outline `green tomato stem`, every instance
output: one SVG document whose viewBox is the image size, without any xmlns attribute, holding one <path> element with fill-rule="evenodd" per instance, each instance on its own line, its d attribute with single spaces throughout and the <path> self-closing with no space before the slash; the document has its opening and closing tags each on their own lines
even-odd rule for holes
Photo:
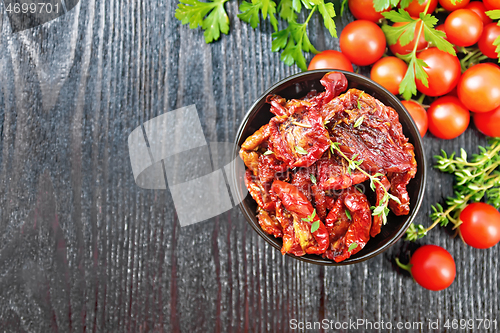
<svg viewBox="0 0 500 333">
<path fill-rule="evenodd" d="M 395 260 L 397 265 L 404 270 L 408 271 L 411 275 L 412 274 L 411 269 L 413 265 L 411 264 L 406 264 L 406 265 L 401 263 L 398 257 L 396 257 Z"/>
</svg>

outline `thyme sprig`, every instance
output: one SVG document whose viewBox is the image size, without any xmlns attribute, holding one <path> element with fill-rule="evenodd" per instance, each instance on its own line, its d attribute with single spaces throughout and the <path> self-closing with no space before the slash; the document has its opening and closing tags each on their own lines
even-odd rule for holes
<svg viewBox="0 0 500 333">
<path fill-rule="evenodd" d="M 446 152 L 442 150 L 441 155 L 435 156 L 437 163 L 434 167 L 444 172 L 454 174 L 457 182 L 454 186 L 454 196 L 446 199 L 446 209 L 439 203 L 432 207 L 433 212 L 430 216 L 434 224 L 426 228 L 421 225 L 416 226 L 412 225 L 407 231 L 406 240 L 414 241 L 425 236 L 429 231 L 439 224 L 444 227 L 451 222 L 455 230 L 461 225 L 460 214 L 469 202 L 477 202 L 486 197 L 486 202 L 496 208 L 500 208 L 500 138 L 493 138 L 490 142 L 490 146 L 486 147 L 479 146 L 480 154 L 474 154 L 471 161 L 467 161 L 467 154 L 465 150 L 461 148 L 460 156 L 455 156 L 455 152 L 448 156 Z"/>
<path fill-rule="evenodd" d="M 387 222 L 387 216 L 389 212 L 388 204 L 390 199 L 400 204 L 401 204 L 400 200 L 395 196 L 389 193 L 385 187 L 382 183 L 380 179 L 384 174 L 378 173 L 372 175 L 365 171 L 360 166 L 364 161 L 361 159 L 357 159 L 358 154 L 354 154 L 352 160 L 348 157 L 341 151 L 339 142 L 331 142 L 330 147 L 331 153 L 333 154 L 336 152 L 344 159 L 348 162 L 348 171 L 350 175 L 353 170 L 358 170 L 370 179 L 370 187 L 373 191 L 377 190 L 375 184 L 379 184 L 383 188 L 384 192 L 384 196 L 377 206 L 371 206 L 372 214 L 374 216 L 381 216 L 384 226 Z"/>
</svg>

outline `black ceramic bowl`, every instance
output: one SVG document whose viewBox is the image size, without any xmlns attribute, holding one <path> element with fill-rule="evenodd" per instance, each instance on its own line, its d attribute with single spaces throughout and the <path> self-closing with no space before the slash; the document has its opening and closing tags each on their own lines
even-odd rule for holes
<svg viewBox="0 0 500 333">
<path fill-rule="evenodd" d="M 426 165 L 422 141 L 417 127 L 409 114 L 397 98 L 383 87 L 371 80 L 361 75 L 349 72 L 339 71 L 344 73 L 349 83 L 348 88 L 356 88 L 370 94 L 386 105 L 394 108 L 397 112 L 402 125 L 404 134 L 415 147 L 415 156 L 418 168 L 415 178 L 411 180 L 407 187 L 411 199 L 410 214 L 406 216 L 396 216 L 391 212 L 388 217 L 388 223 L 382 227 L 381 233 L 370 240 L 362 250 L 349 258 L 339 263 L 321 257 L 317 255 L 305 255 L 300 257 L 289 254 L 293 258 L 320 265 L 345 265 L 357 263 L 373 257 L 386 250 L 401 238 L 414 219 L 420 207 L 424 195 L 426 179 Z M 288 99 L 304 97 L 312 88 L 320 92 L 325 90 L 319 80 L 330 70 L 315 70 L 301 73 L 291 76 L 279 82 L 268 90 L 253 104 L 243 120 L 236 137 L 236 144 L 239 148 L 245 139 L 270 120 L 274 115 L 269 111 L 271 106 L 264 101 L 269 94 L 276 94 Z M 242 211 L 248 222 L 259 235 L 278 250 L 282 248 L 282 240 L 267 234 L 262 230 L 256 217 L 256 203 L 246 191 L 242 171 L 231 173 L 234 175 L 232 180 L 237 188 L 236 195 Z"/>
</svg>

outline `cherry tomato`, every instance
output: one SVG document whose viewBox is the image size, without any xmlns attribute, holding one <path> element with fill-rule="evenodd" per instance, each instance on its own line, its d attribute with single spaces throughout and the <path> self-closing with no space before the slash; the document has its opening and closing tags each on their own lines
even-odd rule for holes
<svg viewBox="0 0 500 333">
<path fill-rule="evenodd" d="M 452 12 L 458 9 L 464 8 L 465 7 L 469 4 L 470 0 L 466 0 L 458 1 L 457 0 L 455 4 L 452 3 L 452 0 L 439 0 L 439 4 L 445 9 L 448 11 Z"/>
<path fill-rule="evenodd" d="M 352 63 L 361 66 L 366 66 L 372 64 L 382 57 L 386 47 L 386 41 L 385 36 L 380 27 L 371 21 L 363 20 L 357 20 L 346 25 L 340 34 L 340 47 L 342 51 Z"/>
<path fill-rule="evenodd" d="M 399 54 L 404 55 L 412 52 L 414 48 L 416 39 L 418 35 L 418 31 L 420 28 L 421 22 L 417 22 L 415 30 L 414 38 L 408 45 L 401 46 L 399 39 L 396 44 L 390 45 L 388 46 L 393 54 Z M 428 42 L 425 39 L 424 33 L 422 31 L 417 47 L 417 51 L 420 51 L 424 49 L 428 46 Z M 396 27 L 401 26 L 408 22 L 397 22 L 392 26 Z"/>
<path fill-rule="evenodd" d="M 402 60 L 396 57 L 390 56 L 382 58 L 376 62 L 373 66 L 371 70 L 371 79 L 381 85 L 395 95 L 397 95 L 399 91 L 399 86 L 405 75 L 408 67 L 406 63 Z"/>
<path fill-rule="evenodd" d="M 445 96 L 437 99 L 432 103 L 427 111 L 429 131 L 438 138 L 445 139 L 452 139 L 457 137 L 463 133 L 468 127 L 470 120 L 470 113 L 464 106 L 459 99 L 453 96 Z"/>
<path fill-rule="evenodd" d="M 479 202 L 470 204 L 461 212 L 460 219 L 462 222 L 459 227 L 462 236 L 465 242 L 472 247 L 482 249 L 489 248 L 497 244 L 500 240 L 500 213 L 492 206 L 488 204 Z"/>
<path fill-rule="evenodd" d="M 491 23 L 492 21 L 485 13 L 487 10 L 483 2 L 477 1 L 472 1 L 465 7 L 463 8 L 471 10 L 477 14 L 481 19 L 484 25 Z"/>
<path fill-rule="evenodd" d="M 469 46 L 477 43 L 483 31 L 483 23 L 480 17 L 472 11 L 468 9 L 458 9 L 449 14 L 445 21 L 445 31 L 449 42 L 458 46 Z"/>
<path fill-rule="evenodd" d="M 481 63 L 470 68 L 463 73 L 457 88 L 458 95 L 462 103 L 470 110 L 474 112 L 488 112 L 500 106 L 500 69 L 497 65 L 489 63 Z"/>
<path fill-rule="evenodd" d="M 419 17 L 419 14 L 424 12 L 426 6 L 428 2 L 429 1 L 431 1 L 427 13 L 433 13 L 436 8 L 439 0 L 428 0 L 420 4 L 418 0 L 412 0 L 408 6 L 409 7 L 403 8 L 413 17 Z"/>
<path fill-rule="evenodd" d="M 347 57 L 339 51 L 333 50 L 326 50 L 314 56 L 309 65 L 308 70 L 321 69 L 338 69 L 353 72 L 353 68 L 351 63 Z"/>
<path fill-rule="evenodd" d="M 456 275 L 456 267 L 454 259 L 449 252 L 440 246 L 432 245 L 424 245 L 416 250 L 412 256 L 410 262 L 412 275 L 416 282 L 426 289 L 437 291 L 445 289 L 453 283 Z"/>
<path fill-rule="evenodd" d="M 500 9 L 500 0 L 483 0 L 483 2 L 487 10 L 491 10 Z"/>
<path fill-rule="evenodd" d="M 359 20 L 366 20 L 371 21 L 376 23 L 382 19 L 383 19 L 383 15 L 379 12 L 375 11 L 373 4 L 373 0 L 348 0 L 349 9 L 354 17 Z M 382 12 L 389 11 L 391 9 L 387 9 Z"/>
<path fill-rule="evenodd" d="M 408 100 L 410 101 L 402 101 L 403 105 L 410 114 L 415 122 L 422 138 L 426 134 L 428 127 L 428 118 L 426 110 L 418 103 L 414 101 Z"/>
<path fill-rule="evenodd" d="M 485 26 L 482 34 L 478 42 L 478 46 L 481 52 L 485 55 L 490 58 L 498 58 L 496 51 L 496 47 L 493 43 L 500 34 L 500 27 L 495 23 L 491 23 Z"/>
<path fill-rule="evenodd" d="M 457 84 L 460 78 L 461 72 L 461 68 L 460 63 L 457 57 L 433 47 L 420 52 L 417 57 L 425 62 L 429 66 L 423 68 L 428 75 L 428 88 L 420 80 L 416 80 L 416 84 L 419 91 L 429 96 L 439 96 L 444 95 L 451 91 Z"/>
<path fill-rule="evenodd" d="M 489 112 L 478 113 L 474 113 L 473 116 L 474 123 L 480 132 L 488 136 L 493 137 L 500 137 L 500 106 L 494 110 Z"/>
</svg>

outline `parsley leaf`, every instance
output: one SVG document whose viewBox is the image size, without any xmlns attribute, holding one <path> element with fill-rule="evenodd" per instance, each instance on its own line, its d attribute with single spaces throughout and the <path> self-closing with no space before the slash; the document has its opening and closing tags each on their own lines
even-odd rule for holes
<svg viewBox="0 0 500 333">
<path fill-rule="evenodd" d="M 393 22 L 407 23 L 403 25 L 395 27 L 396 26 L 383 25 L 382 30 L 385 34 L 389 45 L 394 45 L 399 41 L 402 46 L 408 45 L 414 38 L 415 31 L 417 20 L 411 18 L 409 14 L 405 10 L 400 9 L 399 13 L 394 11 L 388 12 L 382 14 L 388 19 L 393 20 Z"/>
<path fill-rule="evenodd" d="M 360 126 L 363 122 L 364 118 L 364 116 L 362 116 L 358 118 L 355 123 L 353 127 L 356 128 Z"/>
<path fill-rule="evenodd" d="M 327 28 L 331 36 L 336 38 L 337 36 L 335 23 L 333 19 L 336 15 L 333 3 L 325 3 L 324 0 L 311 0 L 311 2 L 315 3 L 317 6 L 319 11 L 323 18 L 325 27 Z"/>
<path fill-rule="evenodd" d="M 500 11 L 498 8 L 497 10 L 493 10 L 487 11 L 484 13 L 493 20 L 495 20 L 500 19 Z"/>
<path fill-rule="evenodd" d="M 352 242 L 348 249 L 348 252 L 350 252 L 358 247 L 358 243 L 357 242 L 353 242 L 353 244 Z"/>
<path fill-rule="evenodd" d="M 307 155 L 308 154 L 307 150 L 304 149 L 304 148 L 297 146 L 295 146 L 295 148 L 296 152 L 303 155 Z"/>
<path fill-rule="evenodd" d="M 320 225 L 318 220 L 316 221 L 313 223 L 312 222 L 311 229 L 311 233 L 312 233 L 316 232 L 319 228 Z"/>
<path fill-rule="evenodd" d="M 398 5 L 399 1 L 400 0 L 373 0 L 373 4 L 375 11 L 380 12 L 391 7 L 395 7 Z"/>
<path fill-rule="evenodd" d="M 287 28 L 273 33 L 272 51 L 276 52 L 282 49 L 281 60 L 286 64 L 290 66 L 296 63 L 298 67 L 305 71 L 307 70 L 306 62 L 303 51 L 307 52 L 318 53 L 318 52 L 311 43 L 307 35 L 307 27 L 310 19 L 316 8 L 315 6 L 311 11 L 307 20 L 303 23 L 297 23 L 296 19 L 290 20 Z"/>
<path fill-rule="evenodd" d="M 316 213 L 315 208 L 312 213 L 308 216 L 306 218 L 302 218 L 303 221 L 308 222 L 312 222 L 314 219 L 316 215 Z"/>
<path fill-rule="evenodd" d="M 424 34 L 425 40 L 429 42 L 440 50 L 457 56 L 452 44 L 447 41 L 445 33 L 434 28 L 438 21 L 437 18 L 429 14 L 420 13 L 420 19 L 413 19 L 403 8 L 398 11 L 393 11 L 382 13 L 384 17 L 394 22 L 407 22 L 404 25 L 397 27 L 385 25 L 382 28 L 390 45 L 392 45 L 398 42 L 403 46 L 408 44 L 418 35 Z M 422 60 L 417 58 L 416 49 L 416 45 L 412 52 L 405 55 L 397 54 L 398 57 L 404 60 L 408 63 L 408 69 L 399 87 L 399 93 L 407 100 L 417 93 L 415 80 L 420 80 L 424 86 L 428 87 L 428 76 L 424 68 L 429 66 Z"/>
<path fill-rule="evenodd" d="M 452 44 L 446 40 L 446 32 L 434 29 L 434 27 L 438 21 L 435 17 L 429 14 L 424 15 L 421 13 L 420 17 L 424 25 L 423 29 L 425 40 L 431 43 L 435 46 L 440 50 L 451 54 L 456 55 L 455 51 Z"/>
<path fill-rule="evenodd" d="M 276 32 L 278 29 L 278 22 L 274 14 L 276 13 L 276 3 L 271 0 L 252 0 L 252 2 L 243 1 L 239 8 L 241 13 L 237 16 L 245 22 L 250 23 L 251 27 L 255 29 L 260 22 L 259 15 L 259 11 L 261 12 L 264 20 L 269 17 L 270 22 Z"/>
<path fill-rule="evenodd" d="M 210 43 L 215 40 L 219 39 L 221 32 L 228 35 L 229 29 L 229 19 L 224 7 L 224 4 L 229 0 L 218 0 L 203 2 L 196 0 L 181 0 L 176 10 L 175 17 L 180 20 L 182 24 L 188 24 L 191 29 L 201 26 L 204 31 L 205 42 Z"/>
</svg>

